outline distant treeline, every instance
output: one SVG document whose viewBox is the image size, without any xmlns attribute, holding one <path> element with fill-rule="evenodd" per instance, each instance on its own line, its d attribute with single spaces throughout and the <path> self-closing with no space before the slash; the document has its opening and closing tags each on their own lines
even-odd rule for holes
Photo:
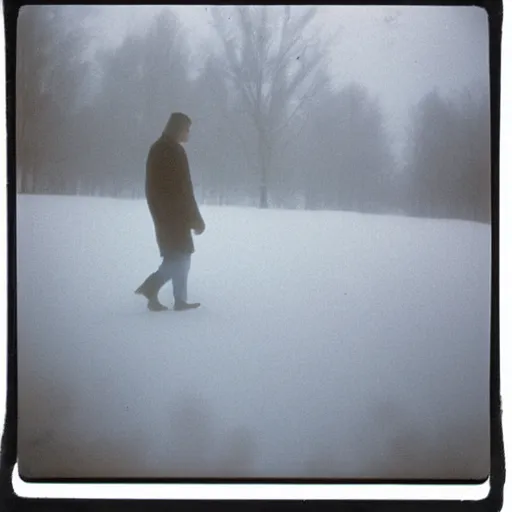
<svg viewBox="0 0 512 512">
<path fill-rule="evenodd" d="M 409 136 L 402 155 L 394 155 L 380 102 L 361 84 L 346 79 L 347 86 L 337 89 L 329 78 L 326 50 L 333 41 L 300 35 L 314 22 L 315 7 L 295 15 L 293 7 L 283 6 L 281 12 L 263 7 L 210 9 L 211 21 L 220 51 L 209 50 L 203 67 L 193 75 L 194 56 L 188 44 L 186 29 L 170 10 L 162 10 L 144 34 L 130 34 L 118 48 L 98 50 L 92 61 L 84 58 L 91 42 L 83 20 L 70 23 L 69 6 L 27 6 L 21 11 L 18 26 L 16 110 L 16 152 L 17 184 L 19 193 L 92 195 L 143 198 L 145 161 L 149 146 L 161 133 L 171 111 L 182 110 L 194 120 L 187 150 L 199 201 L 217 204 L 241 204 L 275 208 L 333 209 L 490 221 L 490 125 L 489 92 L 463 92 L 449 99 L 432 90 L 411 111 Z M 95 7 L 88 8 L 89 17 L 95 16 Z"/>
</svg>

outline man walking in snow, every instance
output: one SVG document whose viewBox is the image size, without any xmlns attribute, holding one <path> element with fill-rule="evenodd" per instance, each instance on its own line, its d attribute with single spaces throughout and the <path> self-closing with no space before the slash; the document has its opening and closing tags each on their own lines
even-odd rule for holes
<svg viewBox="0 0 512 512">
<path fill-rule="evenodd" d="M 163 311 L 169 309 L 159 302 L 158 292 L 165 283 L 172 279 L 175 303 L 174 311 L 182 311 L 199 307 L 199 303 L 187 304 L 187 284 L 192 254 L 195 250 L 191 230 L 198 236 L 205 231 L 205 224 L 198 208 L 194 195 L 187 156 L 182 144 L 187 142 L 191 124 L 190 118 L 183 113 L 173 113 L 170 118 L 161 136 L 151 147 L 146 161 L 146 197 L 149 209 L 154 222 L 156 238 L 163 261 L 158 270 L 148 277 L 135 293 L 145 296 L 148 300 L 148 310 L 153 311 Z"/>
</svg>

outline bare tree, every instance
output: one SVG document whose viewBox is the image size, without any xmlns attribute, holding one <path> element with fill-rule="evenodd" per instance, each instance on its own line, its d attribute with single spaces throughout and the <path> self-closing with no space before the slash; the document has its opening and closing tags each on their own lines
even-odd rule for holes
<svg viewBox="0 0 512 512">
<path fill-rule="evenodd" d="M 54 43 L 49 22 L 51 11 L 43 7 L 25 6 L 20 12 L 18 23 L 17 38 L 16 101 L 16 143 L 18 184 L 20 192 L 32 192 L 40 175 L 36 164 L 42 160 L 42 153 L 48 145 L 43 139 L 43 135 L 48 132 L 43 130 L 45 113 L 49 112 L 51 101 L 51 97 L 45 84 L 48 79 L 48 71 L 51 67 L 49 51 L 49 47 Z"/>
<path fill-rule="evenodd" d="M 231 9 L 223 8 L 212 8 L 213 27 L 220 41 L 225 59 L 225 75 L 235 88 L 241 106 L 248 114 L 251 124 L 248 135 L 254 139 L 256 146 L 256 159 L 255 166 L 258 170 L 260 179 L 260 208 L 267 208 L 270 172 L 276 151 L 289 141 L 285 135 L 304 103 L 314 95 L 319 83 L 317 72 L 326 58 L 325 48 L 335 36 L 331 36 L 323 45 L 315 32 L 312 36 L 304 36 L 309 30 L 317 12 L 313 7 L 294 17 L 291 7 L 271 8 L 266 6 L 250 7 L 237 6 Z"/>
<path fill-rule="evenodd" d="M 360 83 L 352 82 L 341 88 L 324 87 L 315 99 L 315 108 L 301 114 L 307 118 L 307 123 L 294 142 L 294 151 L 287 155 L 289 159 L 288 166 L 294 169 L 296 184 L 300 183 L 299 188 L 304 207 L 308 209 L 331 209 L 351 210 L 377 213 L 390 209 L 390 200 L 389 193 L 394 162 L 382 108 L 378 98 L 371 95 L 369 90 Z M 288 189 L 294 188 L 288 185 Z"/>
<path fill-rule="evenodd" d="M 412 213 L 431 217 L 456 218 L 486 222 L 490 222 L 490 119 L 488 90 L 473 94 L 468 89 L 452 97 L 443 97 L 435 90 L 426 95 L 412 111 L 411 135 L 408 148 L 408 165 L 407 169 L 410 195 L 415 200 L 411 207 Z"/>
<path fill-rule="evenodd" d="M 73 136 L 73 117 L 79 108 L 84 91 L 84 83 L 88 69 L 83 59 L 83 53 L 86 46 L 86 35 L 82 26 L 67 19 L 67 6 L 25 6 L 20 12 L 18 21 L 16 71 L 16 146 L 18 191 L 23 192 L 63 193 L 76 190 L 76 176 L 66 169 L 74 159 Z M 84 10 L 84 18 L 91 14 L 93 10 Z"/>
</svg>

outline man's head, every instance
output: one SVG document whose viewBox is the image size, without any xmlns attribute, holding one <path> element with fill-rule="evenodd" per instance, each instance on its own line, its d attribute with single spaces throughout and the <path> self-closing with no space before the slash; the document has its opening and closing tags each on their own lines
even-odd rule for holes
<svg viewBox="0 0 512 512">
<path fill-rule="evenodd" d="M 190 128 L 191 124 L 191 119 L 186 115 L 182 113 L 176 112 L 171 114 L 171 116 L 165 128 L 163 133 L 167 136 L 179 143 L 184 143 L 188 141 Z"/>
</svg>

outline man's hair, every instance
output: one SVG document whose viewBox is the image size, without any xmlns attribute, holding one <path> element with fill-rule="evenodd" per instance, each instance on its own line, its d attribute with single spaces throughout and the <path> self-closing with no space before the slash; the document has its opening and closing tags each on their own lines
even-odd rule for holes
<svg viewBox="0 0 512 512">
<path fill-rule="evenodd" d="M 190 126 L 192 123 L 191 119 L 186 115 L 182 113 L 177 112 L 172 113 L 168 122 L 164 130 L 164 134 L 170 137 L 175 138 L 179 135 L 182 130 Z"/>
</svg>

